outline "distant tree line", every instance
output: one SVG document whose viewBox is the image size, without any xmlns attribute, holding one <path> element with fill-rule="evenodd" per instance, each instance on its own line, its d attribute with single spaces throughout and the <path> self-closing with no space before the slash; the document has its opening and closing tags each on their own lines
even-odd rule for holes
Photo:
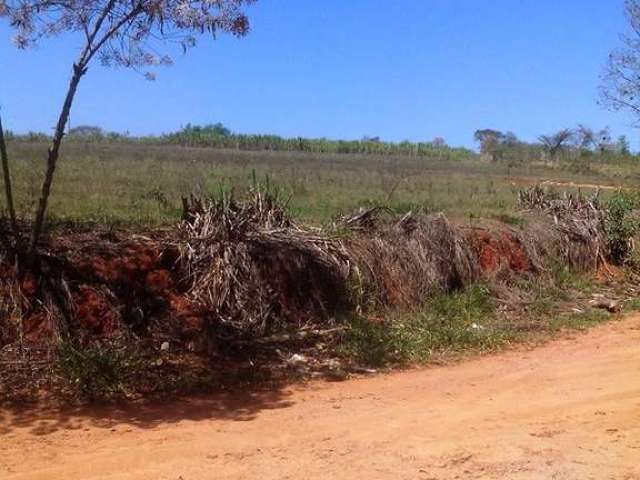
<svg viewBox="0 0 640 480">
<path fill-rule="evenodd" d="M 280 151 L 343 154 L 372 154 L 389 155 L 436 156 L 450 158 L 465 158 L 474 153 L 469 149 L 449 147 L 440 136 L 429 142 L 391 142 L 383 141 L 378 137 L 366 136 L 359 140 L 337 140 L 322 138 L 310 138 L 298 137 L 290 138 L 266 134 L 243 134 L 235 133 L 220 123 L 201 126 L 189 124 L 177 131 L 157 136 L 147 136 L 135 137 L 125 133 L 108 132 L 96 126 L 82 125 L 70 129 L 67 134 L 67 142 L 113 142 L 176 145 L 187 147 L 203 147 L 255 151 Z M 48 141 L 49 137 L 45 134 L 32 132 L 22 135 L 16 135 L 8 132 L 8 138 L 23 141 L 39 142 Z"/>
<path fill-rule="evenodd" d="M 335 140 L 323 138 L 307 138 L 301 137 L 287 138 L 276 135 L 246 134 L 239 134 L 233 133 L 221 124 L 216 124 L 204 126 L 194 126 L 189 124 L 177 132 L 164 135 L 159 139 L 165 143 L 187 146 L 197 146 L 245 150 L 298 151 L 316 153 L 328 153 L 387 154 L 410 155 L 432 155 L 436 152 L 447 153 L 446 152 L 467 154 L 472 152 L 462 148 L 449 148 L 442 139 L 438 138 L 429 142 L 415 142 L 403 141 L 398 143 L 383 141 L 378 137 L 366 136 L 359 140 Z"/>
<path fill-rule="evenodd" d="M 607 126 L 599 130 L 594 130 L 582 124 L 578 124 L 575 128 L 564 128 L 549 134 L 540 135 L 535 142 L 528 142 L 521 140 L 512 132 L 503 132 L 492 129 L 479 129 L 474 134 L 474 139 L 479 145 L 482 156 L 492 162 L 524 163 L 538 161 L 557 162 L 583 160 L 597 160 L 604 161 L 630 159 L 637 158 L 630 152 L 630 145 L 626 136 L 620 135 L 614 141 L 610 130 Z"/>
<path fill-rule="evenodd" d="M 130 136 L 128 132 L 120 133 L 106 131 L 97 126 L 80 125 L 68 130 L 67 141 L 93 143 L 107 142 L 181 146 L 186 147 L 202 147 L 251 151 L 275 151 L 344 154 L 365 154 L 423 156 L 445 159 L 467 159 L 476 155 L 473 151 L 465 148 L 448 146 L 441 136 L 427 142 L 386 142 L 377 137 L 366 136 L 359 140 L 337 140 L 322 138 L 286 137 L 264 134 L 239 134 L 233 132 L 221 123 L 216 123 L 202 126 L 189 124 L 175 132 L 154 136 Z M 575 128 L 564 128 L 552 133 L 539 136 L 536 141 L 530 142 L 519 139 L 515 133 L 491 129 L 479 129 L 474 134 L 474 140 L 478 143 L 481 157 L 490 162 L 504 162 L 512 165 L 539 162 L 555 162 L 599 160 L 604 161 L 635 160 L 637 156 L 631 153 L 628 139 L 623 134 L 614 140 L 609 127 L 595 130 L 579 123 Z M 44 142 L 51 140 L 46 134 L 30 132 L 21 136 L 8 131 L 4 133 L 9 140 Z"/>
</svg>

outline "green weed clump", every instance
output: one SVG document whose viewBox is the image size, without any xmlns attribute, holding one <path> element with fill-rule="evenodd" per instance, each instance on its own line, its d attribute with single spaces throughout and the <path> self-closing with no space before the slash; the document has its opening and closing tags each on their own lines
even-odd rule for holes
<svg viewBox="0 0 640 480">
<path fill-rule="evenodd" d="M 81 348 L 75 346 L 69 341 L 64 341 L 59 345 L 56 369 L 59 375 L 75 395 L 82 398 L 95 399 L 109 398 L 125 392 L 127 380 L 133 376 L 138 368 L 138 363 L 130 352 L 109 343 L 97 343 L 93 345 Z"/>
<path fill-rule="evenodd" d="M 632 240 L 637 233 L 640 227 L 640 221 L 634 215 L 634 210 L 639 206 L 640 202 L 637 193 L 632 193 L 623 191 L 619 191 L 608 200 L 607 205 L 607 211 L 604 226 L 609 252 L 609 256 L 612 261 L 617 264 L 623 264 L 629 259 L 633 249 Z"/>
<path fill-rule="evenodd" d="M 425 362 L 435 354 L 450 352 L 462 352 L 468 350 L 491 350 L 508 341 L 510 337 L 509 330 L 495 327 L 494 305 L 487 287 L 481 284 L 476 284 L 464 290 L 451 293 L 445 293 L 434 296 L 417 312 L 389 315 L 387 320 L 379 322 L 358 316 L 351 319 L 344 339 L 343 352 L 352 359 L 363 364 L 380 367 L 395 364 L 405 364 Z"/>
</svg>

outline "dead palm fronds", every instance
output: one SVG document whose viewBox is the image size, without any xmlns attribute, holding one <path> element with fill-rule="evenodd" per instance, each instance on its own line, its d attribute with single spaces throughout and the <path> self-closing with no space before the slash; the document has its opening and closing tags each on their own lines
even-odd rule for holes
<svg viewBox="0 0 640 480">
<path fill-rule="evenodd" d="M 607 244 L 604 232 L 604 225 L 606 210 L 599 198 L 599 191 L 588 197 L 579 194 L 570 194 L 556 195 L 536 186 L 519 192 L 518 197 L 520 207 L 533 215 L 525 229 L 518 236 L 526 248 L 530 258 L 535 265 L 541 266 L 544 258 L 554 257 L 563 261 L 572 268 L 584 271 L 596 269 L 600 265 L 606 263 L 605 257 Z M 551 223 L 548 218 L 554 219 Z"/>
<path fill-rule="evenodd" d="M 437 290 L 448 290 L 466 285 L 480 277 L 473 253 L 458 230 L 441 215 L 429 216 L 408 214 L 398 219 L 394 216 L 382 217 L 385 209 L 374 207 L 340 219 L 328 230 L 316 230 L 295 225 L 283 212 L 273 198 L 255 192 L 250 202 L 239 204 L 232 200 L 204 201 L 198 200 L 187 202 L 189 212 L 180 227 L 180 261 L 190 295 L 209 310 L 213 319 L 259 335 L 290 325 L 299 326 L 305 322 L 325 322 L 345 307 L 363 310 L 371 307 L 416 306 Z"/>
<path fill-rule="evenodd" d="M 347 300 L 344 288 L 348 274 L 348 264 L 337 240 L 313 231 L 301 229 L 292 222 L 274 196 L 256 191 L 249 202 L 239 203 L 231 198 L 216 200 L 199 200 L 188 202 L 189 211 L 179 228 L 180 263 L 190 295 L 207 308 L 213 318 L 254 334 L 270 333 L 278 324 L 293 322 L 299 326 L 311 318 L 325 319 L 333 315 L 338 307 Z"/>
<path fill-rule="evenodd" d="M 357 273 L 361 299 L 359 303 L 381 307 L 394 306 L 413 307 L 422 303 L 431 294 L 437 291 L 447 291 L 468 285 L 479 278 L 479 271 L 473 250 L 465 241 L 460 231 L 446 220 L 445 215 L 426 215 L 409 213 L 401 217 L 379 222 L 376 227 L 366 232 L 349 237 L 344 242 L 344 247 L 352 261 L 353 268 Z"/>
</svg>

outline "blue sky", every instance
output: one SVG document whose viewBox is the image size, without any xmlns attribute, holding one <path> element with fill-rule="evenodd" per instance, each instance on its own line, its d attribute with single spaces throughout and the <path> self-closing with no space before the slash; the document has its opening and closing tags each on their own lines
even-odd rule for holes
<svg viewBox="0 0 640 480">
<path fill-rule="evenodd" d="M 162 133 L 189 123 L 223 123 L 236 132 L 350 139 L 375 134 L 387 140 L 428 140 L 440 135 L 453 145 L 473 146 L 472 133 L 479 128 L 511 130 L 525 140 L 580 122 L 598 128 L 609 125 L 615 134 L 627 134 L 636 149 L 640 146 L 631 118 L 623 113 L 610 113 L 597 104 L 599 76 L 610 50 L 619 44 L 619 36 L 626 29 L 621 0 L 436 0 L 261 0 L 249 10 L 253 30 L 246 39 L 201 37 L 199 45 L 185 56 L 177 54 L 174 66 L 161 68 L 154 83 L 129 70 L 107 70 L 96 64 L 82 82 L 72 113 L 72 124 L 91 124 L 134 134 Z M 0 21 L 0 98 L 5 126 L 15 131 L 52 131 L 80 37 L 69 36 L 47 41 L 34 50 L 18 51 L 11 43 L 12 32 L 5 21 Z"/>
</svg>

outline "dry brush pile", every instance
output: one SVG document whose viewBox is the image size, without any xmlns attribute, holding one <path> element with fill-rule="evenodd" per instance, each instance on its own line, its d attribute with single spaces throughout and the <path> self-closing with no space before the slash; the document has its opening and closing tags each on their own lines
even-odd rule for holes
<svg viewBox="0 0 640 480">
<path fill-rule="evenodd" d="M 220 358 L 233 342 L 249 343 L 272 335 L 340 326 L 344 314 L 375 315 L 387 309 L 417 309 L 431 295 L 463 288 L 481 280 L 493 285 L 506 284 L 515 277 L 545 275 L 549 259 L 559 259 L 577 270 L 591 270 L 607 262 L 607 249 L 603 226 L 604 210 L 598 198 L 550 197 L 538 188 L 520 193 L 520 207 L 528 211 L 526 226 L 515 229 L 504 225 L 487 228 L 454 226 L 441 214 L 408 213 L 400 217 L 382 208 L 370 208 L 336 220 L 322 230 L 296 224 L 276 195 L 255 190 L 247 201 L 239 202 L 230 196 L 215 200 L 192 198 L 184 201 L 184 217 L 176 229 L 152 232 L 145 236 L 129 232 L 59 231 L 47 241 L 41 275 L 19 274 L 5 261 L 0 263 L 0 357 L 5 377 L 16 360 L 14 354 L 48 346 L 51 353 L 59 343 L 72 341 L 77 348 L 115 337 L 154 346 L 169 342 L 207 358 Z"/>
<path fill-rule="evenodd" d="M 580 194 L 569 194 L 565 192 L 562 196 L 548 193 L 539 186 L 518 192 L 518 200 L 520 208 L 525 211 L 543 213 L 545 222 L 533 222 L 520 238 L 528 245 L 529 256 L 537 265 L 542 266 L 545 258 L 554 257 L 562 260 L 573 269 L 585 271 L 594 270 L 608 262 L 608 244 L 605 233 L 607 209 L 601 202 L 598 190 L 591 197 L 585 197 Z"/>
</svg>

